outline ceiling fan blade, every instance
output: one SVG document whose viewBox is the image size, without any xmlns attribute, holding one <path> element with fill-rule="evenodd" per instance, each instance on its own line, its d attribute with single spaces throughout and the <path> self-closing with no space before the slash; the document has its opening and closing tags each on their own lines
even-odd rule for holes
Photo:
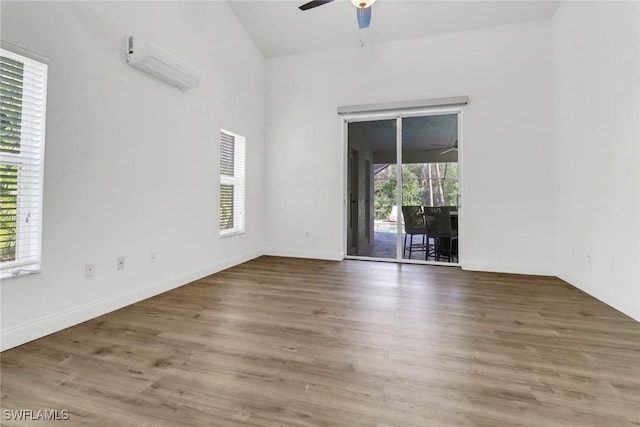
<svg viewBox="0 0 640 427">
<path fill-rule="evenodd" d="M 448 153 L 452 151 L 457 151 L 458 149 L 458 140 L 455 140 L 454 143 L 453 147 L 450 148 L 440 153 L 442 155 Z"/>
<path fill-rule="evenodd" d="M 310 9 L 332 2 L 334 0 L 314 0 L 299 6 L 299 9 L 304 11 Z"/>
<path fill-rule="evenodd" d="M 371 19 L 371 6 L 364 8 L 357 7 L 357 19 L 359 28 L 362 29 L 369 27 Z"/>
</svg>

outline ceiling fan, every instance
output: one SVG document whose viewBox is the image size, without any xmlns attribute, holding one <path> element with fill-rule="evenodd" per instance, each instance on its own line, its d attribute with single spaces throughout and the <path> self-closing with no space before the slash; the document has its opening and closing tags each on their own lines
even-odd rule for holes
<svg viewBox="0 0 640 427">
<path fill-rule="evenodd" d="M 454 140 L 453 145 L 446 145 L 436 144 L 430 145 L 435 148 L 430 148 L 422 150 L 423 151 L 429 152 L 436 151 L 440 151 L 439 155 L 443 155 L 448 153 L 452 151 L 457 151 L 458 149 L 458 140 Z M 445 151 L 441 151 L 439 150 L 444 150 Z"/>
<path fill-rule="evenodd" d="M 375 0 L 350 0 L 353 5 L 357 8 L 357 19 L 359 28 L 361 29 L 369 27 L 371 19 L 371 7 Z M 314 0 L 299 6 L 299 9 L 303 11 L 317 7 L 333 1 L 334 0 Z"/>
<path fill-rule="evenodd" d="M 445 150 L 440 153 L 441 155 L 446 154 L 452 151 L 457 151 L 458 149 L 458 140 L 456 139 L 453 146 Z"/>
</svg>

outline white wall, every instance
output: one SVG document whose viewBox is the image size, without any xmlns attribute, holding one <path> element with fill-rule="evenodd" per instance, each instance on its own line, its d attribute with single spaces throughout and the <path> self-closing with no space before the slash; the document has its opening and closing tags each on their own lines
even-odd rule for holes
<svg viewBox="0 0 640 427">
<path fill-rule="evenodd" d="M 342 207 L 344 180 L 341 122 L 336 112 L 337 106 L 466 95 L 471 99 L 464 111 L 464 183 L 463 266 L 468 269 L 554 274 L 553 232 L 554 208 L 554 188 L 552 92 L 552 23 L 545 21 L 364 47 L 270 59 L 266 61 L 266 167 L 265 171 L 266 253 L 340 259 L 343 251 Z"/>
<path fill-rule="evenodd" d="M 42 274 L 5 280 L 2 284 L 2 349 L 7 348 L 193 280 L 260 254 L 263 242 L 263 58 L 224 2 L 2 2 L 2 38 L 49 57 L 49 78 L 44 201 L 43 262 Z M 247 197 L 246 234 L 222 239 L 218 236 L 219 130 L 223 127 L 247 137 Z M 199 88 L 184 93 L 127 66 L 124 57 L 124 38 L 131 33 L 146 37 L 197 66 L 205 76 Z M 87 280 L 84 276 L 84 263 L 95 263 L 95 276 Z M 116 257 L 126 256 L 126 270 L 116 271 Z M 149 251 L 157 251 L 157 262 L 149 263 Z"/>
<path fill-rule="evenodd" d="M 635 319 L 640 320 L 640 143 L 640 4 L 636 2 L 619 3 L 607 2 L 563 2 L 554 17 L 554 70 L 557 196 L 556 205 L 556 252 L 559 276 Z"/>
</svg>

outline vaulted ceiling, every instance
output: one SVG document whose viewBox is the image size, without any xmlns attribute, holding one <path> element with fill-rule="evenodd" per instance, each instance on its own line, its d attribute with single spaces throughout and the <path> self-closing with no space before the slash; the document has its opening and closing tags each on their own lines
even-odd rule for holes
<svg viewBox="0 0 640 427">
<path fill-rule="evenodd" d="M 377 0 L 372 7 L 372 18 L 370 28 L 358 30 L 355 7 L 348 0 L 338 0 L 303 12 L 297 8 L 307 0 L 296 1 L 292 0 L 282 1 L 265 0 L 255 1 L 229 0 L 229 4 L 236 16 L 266 58 L 276 57 L 330 49 L 352 47 L 414 38 L 540 20 L 552 17 L 560 1 L 535 0 L 485 1 L 427 1 Z"/>
</svg>

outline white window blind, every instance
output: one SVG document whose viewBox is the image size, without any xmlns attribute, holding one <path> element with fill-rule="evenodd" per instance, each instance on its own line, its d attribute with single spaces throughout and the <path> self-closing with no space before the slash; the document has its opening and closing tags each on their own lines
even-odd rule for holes
<svg viewBox="0 0 640 427">
<path fill-rule="evenodd" d="M 245 138 L 241 136 L 221 129 L 220 150 L 220 235 L 225 236 L 244 232 L 245 228 L 244 210 L 245 206 Z"/>
<path fill-rule="evenodd" d="M 41 252 L 43 176 L 47 65 L 0 48 L 0 260 L 0 277 L 5 278 L 21 274 L 40 272 Z"/>
</svg>

